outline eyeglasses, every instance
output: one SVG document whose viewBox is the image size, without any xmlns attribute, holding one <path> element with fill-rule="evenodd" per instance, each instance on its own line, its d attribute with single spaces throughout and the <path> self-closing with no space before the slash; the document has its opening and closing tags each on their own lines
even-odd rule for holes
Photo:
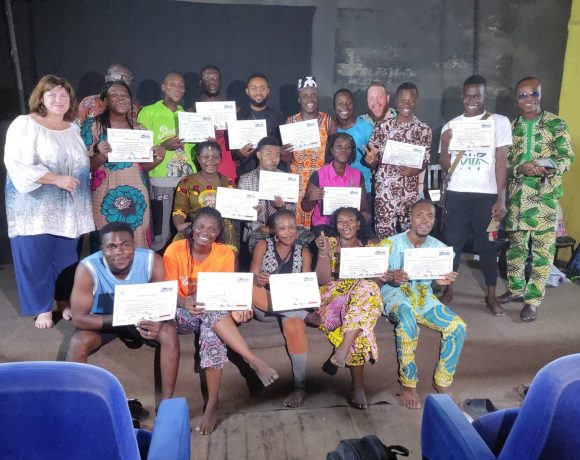
<svg viewBox="0 0 580 460">
<path fill-rule="evenodd" d="M 535 90 L 527 92 L 522 92 L 518 94 L 517 98 L 520 100 L 524 99 L 528 97 L 537 98 L 540 96 L 540 92 L 538 90 Z"/>
</svg>

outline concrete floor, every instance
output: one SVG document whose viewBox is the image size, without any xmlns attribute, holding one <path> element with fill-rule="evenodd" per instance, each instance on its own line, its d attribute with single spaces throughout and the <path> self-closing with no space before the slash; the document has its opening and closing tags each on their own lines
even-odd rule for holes
<svg viewBox="0 0 580 460">
<path fill-rule="evenodd" d="M 398 387 L 392 326 L 382 319 L 377 327 L 380 346 L 380 360 L 366 370 L 367 390 L 370 407 L 366 412 L 349 408 L 344 399 L 349 390 L 350 379 L 348 371 L 340 371 L 334 378 L 324 374 L 320 367 L 332 349 L 320 331 L 309 329 L 309 348 L 307 397 L 301 409 L 284 409 L 282 402 L 291 382 L 291 369 L 277 324 L 252 321 L 240 328 L 252 348 L 278 370 L 281 379 L 257 397 L 251 397 L 245 382 L 235 365 L 229 364 L 225 368 L 221 396 L 220 424 L 210 437 L 192 433 L 192 459 L 324 459 L 327 452 L 335 448 L 340 439 L 375 433 L 387 444 L 402 444 L 411 450 L 411 458 L 420 458 L 420 433 L 421 411 L 410 411 L 399 407 L 396 395 Z M 451 306 L 468 324 L 468 335 L 456 376 L 455 390 L 460 398 L 489 398 L 499 407 L 516 406 L 521 401 L 514 390 L 518 384 L 528 383 L 542 366 L 559 356 L 580 352 L 580 335 L 577 330 L 580 318 L 579 286 L 570 283 L 549 291 L 535 323 L 522 323 L 519 319 L 520 304 L 508 304 L 508 316 L 501 318 L 492 317 L 486 310 L 481 285 L 482 277 L 474 262 L 463 262 L 456 288 L 456 297 Z M 60 321 L 52 330 L 35 330 L 32 319 L 19 316 L 17 294 L 11 265 L 0 267 L 0 306 L 3 318 L 0 337 L 0 362 L 35 360 L 64 360 L 73 328 L 70 322 Z M 130 350 L 119 341 L 114 341 L 90 358 L 90 363 L 108 369 L 119 378 L 129 398 L 139 398 L 147 409 L 154 412 L 153 349 Z M 193 337 L 181 337 L 182 355 L 175 395 L 186 397 L 189 403 L 192 427 L 199 421 L 203 404 L 198 375 L 193 371 Z M 439 335 L 423 328 L 418 351 L 417 364 L 422 377 L 418 389 L 422 397 L 430 391 L 431 374 L 437 357 Z M 504 292 L 505 281 L 499 280 L 498 293 Z M 154 422 L 151 415 L 143 426 L 150 427 Z"/>
</svg>

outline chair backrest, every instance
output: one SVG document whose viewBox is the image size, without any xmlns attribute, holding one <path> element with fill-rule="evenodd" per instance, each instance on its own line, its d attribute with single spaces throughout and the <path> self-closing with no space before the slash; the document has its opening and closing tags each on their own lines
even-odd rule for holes
<svg viewBox="0 0 580 460">
<path fill-rule="evenodd" d="M 87 364 L 60 362 L 23 362 L 0 364 L 0 458 L 5 459 L 88 459 L 139 459 L 139 451 L 125 394 L 119 380 L 107 371 Z"/>
<path fill-rule="evenodd" d="M 575 459 L 580 458 L 580 353 L 559 358 L 541 369 L 534 379 L 529 389 L 519 414 L 499 457 L 501 459 Z"/>
</svg>

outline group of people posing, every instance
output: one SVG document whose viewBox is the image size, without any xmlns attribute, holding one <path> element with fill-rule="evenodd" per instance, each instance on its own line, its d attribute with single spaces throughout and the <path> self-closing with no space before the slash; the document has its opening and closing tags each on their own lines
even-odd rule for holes
<svg viewBox="0 0 580 460">
<path fill-rule="evenodd" d="M 411 82 L 402 83 L 394 94 L 395 108 L 390 108 L 387 87 L 372 81 L 367 90 L 368 113 L 356 117 L 353 94 L 346 88 L 335 92 L 333 116 L 318 109 L 318 84 L 311 75 L 298 80 L 297 91 L 300 112 L 287 118 L 285 124 L 317 119 L 321 147 L 302 150 L 281 143 L 279 128 L 285 119 L 268 105 L 269 86 L 267 76 L 255 73 L 247 79 L 248 107 L 238 109 L 238 120 L 265 119 L 268 135 L 256 144 L 229 150 L 227 130 L 216 130 L 215 138 L 196 144 L 185 143 L 177 131 L 177 114 L 186 88 L 181 74 L 167 73 L 161 86 L 163 100 L 142 108 L 131 95 L 132 74 L 124 65 L 110 65 L 101 94 L 85 98 L 78 107 L 71 84 L 51 74 L 42 78 L 29 98 L 30 114 L 19 116 L 8 129 L 4 159 L 8 172 L 6 190 L 8 225 L 22 314 L 35 316 L 38 329 L 54 326 L 52 305 L 55 298 L 64 318 L 75 324 L 67 359 L 85 363 L 89 354 L 117 337 L 133 348 L 155 341 L 161 345 L 162 397 L 172 397 L 179 363 L 179 334 L 198 334 L 201 365 L 207 375 L 208 399 L 198 429 L 205 434 L 212 431 L 217 421 L 218 391 L 229 348 L 242 356 L 266 387 L 278 378 L 276 371 L 251 351 L 237 327 L 253 317 L 259 321 L 279 321 L 292 367 L 294 386 L 283 404 L 298 408 L 304 399 L 308 348 L 306 325 L 322 330 L 334 348 L 322 369 L 331 375 L 348 366 L 352 380 L 351 405 L 362 410 L 367 406 L 364 384 L 364 365 L 378 360 L 378 343 L 373 329 L 382 314 L 394 325 L 402 404 L 409 408 L 420 408 L 415 360 L 419 324 L 442 333 L 440 355 L 433 379 L 434 390 L 448 394 L 466 335 L 466 323 L 449 309 L 462 250 L 468 241 L 474 241 L 487 287 L 486 305 L 495 316 L 506 315 L 500 304 L 523 301 L 521 320 L 534 321 L 543 296 L 555 245 L 556 208 L 562 193 L 561 178 L 574 157 L 565 121 L 541 108 L 541 85 L 537 78 L 527 77 L 516 84 L 515 95 L 522 114 L 511 124 L 506 117 L 485 111 L 486 81 L 474 74 L 463 85 L 464 112 L 452 121 L 489 120 L 493 129 L 493 145 L 486 149 L 453 152 L 449 147 L 453 134 L 450 124 L 443 126 L 439 151 L 441 168 L 447 172 L 445 243 L 454 249 L 453 271 L 435 281 L 410 279 L 403 269 L 404 251 L 413 248 L 441 247 L 445 244 L 431 236 L 437 214 L 435 205 L 425 198 L 424 178 L 430 158 L 432 130 L 415 116 L 420 90 Z M 133 327 L 112 327 L 115 285 L 176 280 L 179 290 L 176 318 L 167 322 L 141 321 Z M 258 191 L 261 170 L 299 175 L 299 202 L 289 203 L 280 198 L 259 201 L 256 221 L 225 220 L 215 208 L 218 186 Z M 196 299 L 198 272 L 248 271 L 254 274 L 252 311 L 207 311 Z M 272 311 L 268 277 L 273 274 L 315 272 L 320 286 L 321 307 L 314 310 Z M 108 162 L 107 128 L 144 129 L 154 132 L 153 162 L 147 163 Z M 371 279 L 340 279 L 340 249 L 368 246 L 389 246 L 389 264 L 382 275 Z M 506 226 L 511 241 L 508 251 L 508 292 L 496 297 L 497 249 L 488 232 L 490 221 L 502 221 L 507 213 Z M 385 145 L 391 140 L 425 147 L 425 158 L 420 168 L 384 163 Z M 323 212 L 324 187 L 361 187 L 360 206 L 339 208 L 329 216 Z M 223 101 L 220 70 L 208 65 L 199 72 L 203 102 Z M 90 233 L 91 254 L 79 263 L 82 235 Z M 532 269 L 528 282 L 524 276 L 525 263 L 531 253 Z M 432 284 L 444 286 L 437 298 Z"/>
</svg>

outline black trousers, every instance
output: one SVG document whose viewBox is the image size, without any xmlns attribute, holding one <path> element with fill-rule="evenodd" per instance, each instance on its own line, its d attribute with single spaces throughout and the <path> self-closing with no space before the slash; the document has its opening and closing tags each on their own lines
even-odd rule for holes
<svg viewBox="0 0 580 460">
<path fill-rule="evenodd" d="M 491 209 L 497 198 L 497 194 L 490 194 L 446 191 L 446 200 L 447 217 L 445 227 L 445 237 L 447 244 L 453 247 L 455 253 L 453 267 L 456 272 L 460 262 L 461 254 L 467 241 L 472 237 L 475 249 L 480 256 L 480 264 L 484 277 L 487 286 L 495 286 L 497 281 L 497 249 L 494 241 L 489 241 L 489 236 L 486 230 L 491 220 Z"/>
</svg>

